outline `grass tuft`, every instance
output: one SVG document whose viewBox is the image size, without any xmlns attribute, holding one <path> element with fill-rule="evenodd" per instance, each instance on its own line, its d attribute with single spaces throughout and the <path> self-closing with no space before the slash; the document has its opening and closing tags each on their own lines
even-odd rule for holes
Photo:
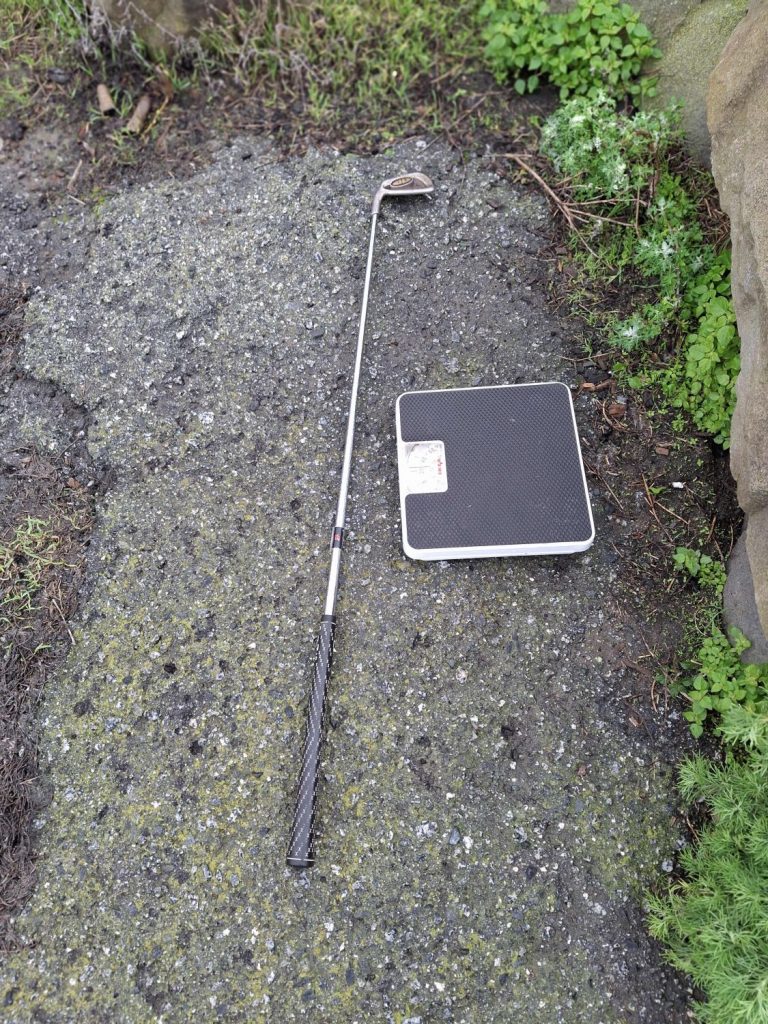
<svg viewBox="0 0 768 1024">
<path fill-rule="evenodd" d="M 152 51 L 131 31 L 99 22 L 82 0 L 0 0 L 6 6 L 6 30 L 0 40 L 0 113 L 31 116 L 49 92 L 51 68 L 63 66 L 73 72 L 71 92 L 91 80 L 133 82 L 133 92 L 155 86 L 159 67 L 176 98 L 186 93 L 226 96 L 229 105 L 254 99 L 270 115 L 264 126 L 284 125 L 294 133 L 314 128 L 349 139 L 368 132 L 386 141 L 416 126 L 438 128 L 443 120 L 463 114 L 461 78 L 481 70 L 482 44 L 475 26 L 476 2 L 465 0 L 450 5 L 438 0 L 385 0 L 374 5 L 347 0 L 302 0 L 231 7 L 202 25 L 194 38 L 181 39 L 169 36 L 166 51 Z"/>
<path fill-rule="evenodd" d="M 678 880 L 666 894 L 648 897 L 649 925 L 652 934 L 665 945 L 667 960 L 687 974 L 707 996 L 707 1001 L 695 1004 L 696 1018 L 704 1024 L 763 1024 L 768 1018 L 768 919 L 766 897 L 768 884 L 768 716 L 741 708 L 726 716 L 726 735 L 732 748 L 721 766 L 699 756 L 687 760 L 680 772 L 680 787 L 685 801 L 705 806 L 711 818 L 699 833 L 697 845 L 683 851 L 680 865 L 685 877 Z"/>
<path fill-rule="evenodd" d="M 89 29 L 90 20 L 82 0 L 0 0 L 0 117 L 27 114 L 43 96 L 46 84 L 57 77 L 64 80 L 95 47 Z"/>
</svg>

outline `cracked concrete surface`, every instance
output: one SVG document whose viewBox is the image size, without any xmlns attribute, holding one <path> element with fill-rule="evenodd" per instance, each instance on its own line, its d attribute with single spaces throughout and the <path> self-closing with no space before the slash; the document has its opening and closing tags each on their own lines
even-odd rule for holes
<svg viewBox="0 0 768 1024">
<path fill-rule="evenodd" d="M 52 231 L 63 265 L 28 306 L 25 372 L 86 412 L 88 453 L 112 483 L 99 505 L 88 596 L 65 671 L 47 686 L 42 754 L 55 796 L 39 820 L 39 887 L 16 926 L 30 944 L 1 968 L 0 999 L 8 1022 L 165 1021 L 465 1022 L 547 1024 L 672 1024 L 686 1020 L 684 987 L 643 931 L 642 896 L 677 838 L 672 773 L 683 729 L 674 714 L 649 711 L 644 730 L 627 724 L 625 663 L 639 652 L 641 626 L 615 597 L 619 567 L 609 541 L 621 526 L 593 494 L 597 539 L 590 553 L 564 558 L 414 564 L 401 552 L 394 439 L 394 400 L 404 390 L 568 378 L 566 329 L 547 307 L 539 258 L 549 230 L 545 203 L 436 143 L 411 141 L 372 159 L 316 153 L 287 162 L 259 141 L 242 139 L 193 179 L 126 190 L 92 212 L 73 209 Z M 284 867 L 313 638 L 323 599 L 366 253 L 370 198 L 381 180 L 413 165 L 434 176 L 435 199 L 385 205 L 378 233 L 344 559 L 316 868 L 299 874 Z M 67 435 L 19 390 L 0 418 L 12 436 L 56 447 Z"/>
</svg>

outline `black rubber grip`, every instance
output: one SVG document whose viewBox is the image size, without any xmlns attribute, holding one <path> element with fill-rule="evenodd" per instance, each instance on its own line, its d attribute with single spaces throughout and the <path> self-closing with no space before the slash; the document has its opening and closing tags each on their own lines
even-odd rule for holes
<svg viewBox="0 0 768 1024">
<path fill-rule="evenodd" d="M 323 616 L 320 626 L 312 684 L 310 691 L 306 730 L 294 817 L 286 863 L 297 868 L 305 868 L 314 864 L 314 825 L 316 798 L 323 731 L 325 693 L 331 670 L 335 625 L 335 616 Z"/>
</svg>

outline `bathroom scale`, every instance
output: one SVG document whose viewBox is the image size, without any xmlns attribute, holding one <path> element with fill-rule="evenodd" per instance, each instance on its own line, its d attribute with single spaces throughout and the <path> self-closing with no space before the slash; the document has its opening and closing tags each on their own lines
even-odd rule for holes
<svg viewBox="0 0 768 1024">
<path fill-rule="evenodd" d="M 396 408 L 398 468 L 403 544 L 406 555 L 419 560 L 446 560 L 466 558 L 535 555 L 559 555 L 585 551 L 594 540 L 594 527 L 570 389 L 560 381 L 408 392 L 399 396 Z"/>
</svg>

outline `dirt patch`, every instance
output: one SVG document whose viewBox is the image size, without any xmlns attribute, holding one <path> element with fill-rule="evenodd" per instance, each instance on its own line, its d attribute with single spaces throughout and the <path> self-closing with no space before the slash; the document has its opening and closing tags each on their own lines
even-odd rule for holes
<svg viewBox="0 0 768 1024">
<path fill-rule="evenodd" d="M 49 788 L 38 765 L 36 708 L 48 676 L 68 650 L 72 638 L 67 623 L 77 607 L 93 519 L 93 489 L 78 471 L 73 454 L 44 455 L 32 449 L 6 450 L 0 452 L 0 679 L 0 950 L 13 949 L 17 941 L 11 920 L 30 895 L 35 880 L 34 815 L 51 801 Z M 0 291 L 0 383 L 4 397 L 16 375 L 16 357 L 27 290 L 19 288 Z"/>
<path fill-rule="evenodd" d="M 138 61 L 129 46 L 116 45 L 75 65 L 59 68 L 36 81 L 35 102 L 0 120 L 0 156 L 13 164 L 15 175 L 27 191 L 45 195 L 48 201 L 65 194 L 86 202 L 97 202 L 116 189 L 162 177 L 185 178 L 208 164 L 215 150 L 239 134 L 264 135 L 285 155 L 300 155 L 315 146 L 364 155 L 380 153 L 395 141 L 418 135 L 438 135 L 457 148 L 502 150 L 526 128 L 532 116 L 545 116 L 557 105 L 556 91 L 546 88 L 523 98 L 484 71 L 457 66 L 434 81 L 425 73 L 409 84 L 407 100 L 398 103 L 386 96 L 376 111 L 339 96 L 318 111 L 308 95 L 305 81 L 288 76 L 278 82 L 244 85 L 233 75 L 210 74 L 201 54 L 177 58 L 172 77 L 160 66 Z M 140 96 L 148 96 L 151 107 L 140 132 L 126 130 Z M 97 83 L 105 82 L 117 108 L 105 117 L 98 113 Z"/>
</svg>

